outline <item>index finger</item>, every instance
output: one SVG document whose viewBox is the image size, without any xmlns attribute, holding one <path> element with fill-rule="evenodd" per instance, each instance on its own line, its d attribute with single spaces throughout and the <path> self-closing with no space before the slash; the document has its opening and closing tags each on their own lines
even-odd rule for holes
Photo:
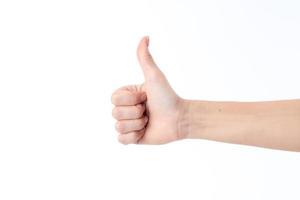
<svg viewBox="0 0 300 200">
<path fill-rule="evenodd" d="M 112 98 L 111 99 L 112 103 L 116 106 L 130 106 L 139 104 L 145 101 L 147 97 L 145 92 L 135 92 L 129 91 L 123 90 L 125 91 L 116 91 L 116 92 L 112 94 Z"/>
</svg>

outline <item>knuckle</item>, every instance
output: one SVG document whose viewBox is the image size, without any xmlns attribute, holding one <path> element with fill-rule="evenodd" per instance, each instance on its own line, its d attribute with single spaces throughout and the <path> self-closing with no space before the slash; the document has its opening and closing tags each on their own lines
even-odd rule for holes
<svg viewBox="0 0 300 200">
<path fill-rule="evenodd" d="M 116 105 L 117 101 L 117 94 L 115 93 L 113 93 L 111 97 L 111 103 L 115 105 Z"/>
<path fill-rule="evenodd" d="M 134 105 L 138 103 L 139 101 L 139 97 L 136 95 L 132 95 L 132 101 L 134 102 L 132 102 Z"/>
<path fill-rule="evenodd" d="M 137 122 L 137 125 L 139 128 L 143 128 L 145 124 L 145 121 L 143 119 L 139 119 Z"/>
<path fill-rule="evenodd" d="M 112 112 L 112 116 L 116 119 L 120 119 L 121 115 L 120 110 L 119 111 L 118 107 L 114 107 L 116 108 L 113 108 Z"/>
<path fill-rule="evenodd" d="M 144 110 L 143 106 L 139 104 L 139 105 L 136 106 L 135 113 L 136 117 L 141 117 L 143 114 Z"/>
<path fill-rule="evenodd" d="M 148 77 L 152 80 L 156 80 L 158 76 L 158 74 L 156 70 L 152 70 L 148 73 Z"/>
<path fill-rule="evenodd" d="M 123 133 L 124 131 L 124 127 L 122 123 L 118 121 L 117 123 L 116 121 L 115 127 L 116 131 L 120 133 Z"/>
</svg>

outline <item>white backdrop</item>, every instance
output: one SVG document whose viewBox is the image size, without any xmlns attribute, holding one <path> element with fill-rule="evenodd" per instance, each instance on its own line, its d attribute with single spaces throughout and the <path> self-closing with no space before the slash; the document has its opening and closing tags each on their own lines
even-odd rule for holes
<svg viewBox="0 0 300 200">
<path fill-rule="evenodd" d="M 0 199 L 132 199 L 184 199 L 245 200 L 280 199 L 299 200 L 300 153 L 287 152 L 198 140 L 185 140 L 161 146 L 124 146 L 118 143 L 111 113 L 110 96 L 114 89 L 127 84 L 142 83 L 143 77 L 137 62 L 135 51 L 139 39 L 144 35 L 150 35 L 151 42 L 150 47 L 154 58 L 180 96 L 193 99 L 249 101 L 300 98 L 300 36 L 300 3 L 296 0 L 277 1 L 267 0 L 241 1 L 235 0 L 178 1 L 114 0 L 83 1 L 76 0 L 27 1 L 1 0 L 0 5 Z"/>
</svg>

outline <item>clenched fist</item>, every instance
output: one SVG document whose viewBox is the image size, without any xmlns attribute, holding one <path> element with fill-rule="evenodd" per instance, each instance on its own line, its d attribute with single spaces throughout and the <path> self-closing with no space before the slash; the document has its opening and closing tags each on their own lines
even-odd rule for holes
<svg viewBox="0 0 300 200">
<path fill-rule="evenodd" d="M 155 63 L 148 49 L 149 43 L 149 37 L 144 37 L 140 42 L 137 49 L 137 54 L 138 60 L 143 72 L 145 80 L 143 84 L 137 85 L 125 86 L 115 91 L 112 96 L 112 102 L 115 106 L 112 112 L 113 117 L 117 120 L 116 125 L 116 130 L 120 133 L 118 138 L 121 143 L 126 144 L 134 143 L 137 144 L 161 144 L 166 143 L 180 139 L 184 137 L 180 129 L 180 119 L 186 111 L 186 102 L 178 96 L 173 90 L 164 75 Z"/>
</svg>

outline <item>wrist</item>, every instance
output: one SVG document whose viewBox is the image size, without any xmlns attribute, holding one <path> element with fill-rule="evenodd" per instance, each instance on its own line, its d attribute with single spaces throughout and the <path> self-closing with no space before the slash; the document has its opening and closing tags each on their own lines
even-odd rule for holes
<svg viewBox="0 0 300 200">
<path fill-rule="evenodd" d="M 211 129 L 215 128 L 219 126 L 219 119 L 223 116 L 219 116 L 219 112 L 217 108 L 214 108 L 215 104 L 214 102 L 194 100 L 185 100 L 184 98 L 182 105 L 183 105 L 181 111 L 179 122 L 179 129 L 178 127 L 179 133 L 181 139 L 207 138 Z"/>
<path fill-rule="evenodd" d="M 192 102 L 191 100 L 181 99 L 180 101 L 178 121 L 178 139 L 187 139 L 190 137 L 190 133 L 191 113 L 191 106 Z"/>
</svg>

